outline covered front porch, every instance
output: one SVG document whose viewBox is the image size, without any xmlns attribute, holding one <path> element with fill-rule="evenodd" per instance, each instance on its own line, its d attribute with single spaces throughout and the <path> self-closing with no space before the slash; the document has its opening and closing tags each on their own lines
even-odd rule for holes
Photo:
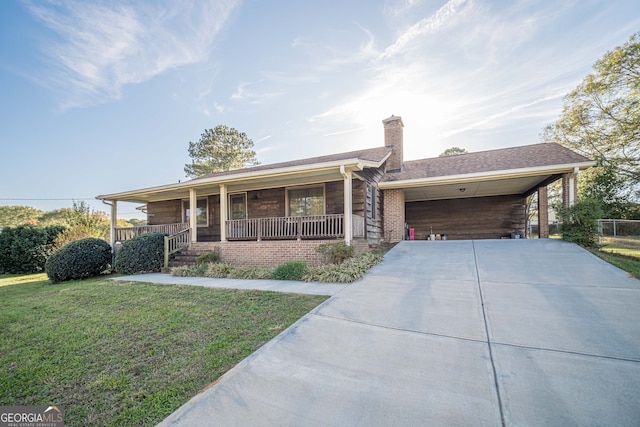
<svg viewBox="0 0 640 427">
<path fill-rule="evenodd" d="M 155 231 L 168 234 L 168 246 L 178 247 L 201 242 L 235 242 L 344 240 L 349 246 L 354 239 L 366 239 L 369 234 L 382 228 L 377 189 L 366 178 L 381 165 L 381 161 L 372 162 L 356 158 L 287 167 L 258 167 L 215 174 L 181 183 L 97 197 L 111 206 L 111 240 L 114 245 L 140 234 Z M 148 226 L 124 228 L 115 227 L 119 201 L 145 203 Z"/>
</svg>

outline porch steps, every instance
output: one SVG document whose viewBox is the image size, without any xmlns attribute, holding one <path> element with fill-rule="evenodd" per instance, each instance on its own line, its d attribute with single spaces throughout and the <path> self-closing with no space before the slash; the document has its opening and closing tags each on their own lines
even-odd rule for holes
<svg viewBox="0 0 640 427">
<path fill-rule="evenodd" d="M 211 251 L 207 250 L 192 248 L 188 248 L 180 251 L 174 254 L 169 261 L 169 266 L 166 268 L 163 267 L 161 270 L 162 273 L 170 273 L 171 268 L 181 266 L 191 266 L 195 265 L 197 257 L 204 253 Z"/>
</svg>

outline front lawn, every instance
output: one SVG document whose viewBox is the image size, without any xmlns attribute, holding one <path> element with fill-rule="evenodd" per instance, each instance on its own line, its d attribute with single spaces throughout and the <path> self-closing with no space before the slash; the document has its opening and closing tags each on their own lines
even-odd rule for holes
<svg viewBox="0 0 640 427">
<path fill-rule="evenodd" d="M 50 285 L 43 274 L 26 276 L 0 276 L 0 329 L 2 333 L 0 344 L 0 405 L 59 405 L 64 407 L 66 426 L 108 425 L 119 426 L 154 425 L 258 348 L 326 299 L 328 297 L 253 291 L 225 290 L 186 286 L 173 286 L 111 281 L 104 278 Z"/>
<path fill-rule="evenodd" d="M 634 277 L 640 279 L 640 258 L 622 255 L 614 253 L 607 252 L 603 250 L 591 250 L 592 253 L 611 264 L 629 273 Z"/>
</svg>

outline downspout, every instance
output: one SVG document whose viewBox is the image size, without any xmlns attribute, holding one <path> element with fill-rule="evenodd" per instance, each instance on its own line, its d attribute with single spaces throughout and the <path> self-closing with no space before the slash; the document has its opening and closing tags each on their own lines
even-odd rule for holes
<svg viewBox="0 0 640 427">
<path fill-rule="evenodd" d="M 353 233 L 352 214 L 352 180 L 351 171 L 347 171 L 344 165 L 340 165 L 340 172 L 344 179 L 344 237 L 346 245 L 351 245 L 352 237 Z"/>
</svg>

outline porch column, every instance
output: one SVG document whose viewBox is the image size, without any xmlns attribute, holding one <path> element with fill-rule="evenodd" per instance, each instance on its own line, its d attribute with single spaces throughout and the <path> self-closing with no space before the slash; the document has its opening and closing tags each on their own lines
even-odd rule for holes
<svg viewBox="0 0 640 427">
<path fill-rule="evenodd" d="M 197 196 L 195 188 L 190 188 L 189 191 L 190 200 L 189 204 L 190 210 L 189 221 L 191 232 L 191 242 L 197 242 Z"/>
<path fill-rule="evenodd" d="M 548 203 L 548 193 L 547 186 L 543 186 L 538 188 L 537 192 L 538 194 L 538 228 L 539 226 L 538 235 L 539 238 L 549 238 L 549 226 Z"/>
<path fill-rule="evenodd" d="M 352 209 L 352 170 L 347 170 L 341 165 L 341 172 L 344 178 L 344 238 L 347 245 L 351 244 L 353 232 Z"/>
<path fill-rule="evenodd" d="M 111 201 L 110 218 L 110 241 L 112 249 L 112 253 L 115 257 L 116 243 L 116 237 L 117 215 L 117 203 L 116 199 Z"/>
<path fill-rule="evenodd" d="M 220 184 L 220 239 L 222 242 L 226 241 L 226 223 L 228 216 L 228 211 L 227 200 L 228 200 L 226 184 Z"/>
</svg>

